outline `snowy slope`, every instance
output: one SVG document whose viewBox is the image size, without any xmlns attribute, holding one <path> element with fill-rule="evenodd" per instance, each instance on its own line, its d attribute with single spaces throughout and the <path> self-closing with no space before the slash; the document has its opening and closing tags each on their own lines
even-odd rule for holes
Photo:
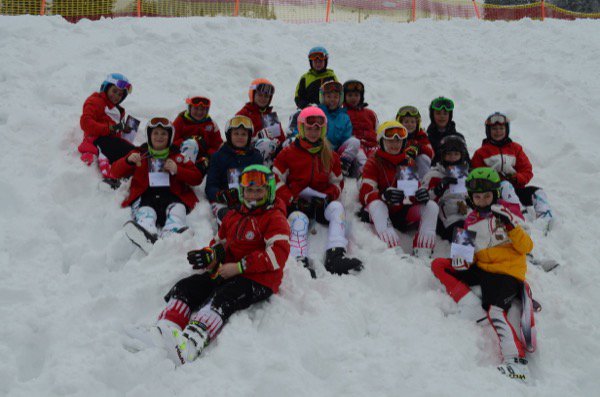
<svg viewBox="0 0 600 397">
<path fill-rule="evenodd" d="M 595 21 L 497 22 L 420 20 L 410 24 L 379 23 L 316 25 L 294 25 L 242 19 L 121 19 L 69 24 L 57 17 L 0 17 L 0 136 L 4 142 L 0 165 L 0 320 L 0 396 L 161 396 L 165 395 L 270 396 L 517 395 L 596 395 L 600 362 L 599 270 L 600 246 L 596 241 L 600 217 L 599 204 L 600 86 L 597 69 L 600 58 L 600 25 Z M 187 219 L 196 233 L 161 241 L 147 258 L 134 250 L 119 229 L 130 213 L 118 206 L 126 191 L 99 192 L 97 171 L 81 164 L 75 149 L 80 140 L 79 118 L 83 102 L 109 72 L 120 71 L 132 79 L 134 91 L 124 104 L 128 111 L 144 121 L 155 115 L 175 116 L 189 93 L 208 95 L 213 101 L 212 116 L 220 125 L 246 102 L 248 82 L 257 77 L 268 77 L 278 87 L 273 103 L 284 120 L 293 112 L 293 93 L 299 76 L 307 69 L 306 51 L 319 43 L 331 51 L 330 65 L 342 80 L 359 77 L 367 85 L 366 99 L 382 120 L 393 118 L 399 105 L 417 104 L 427 120 L 426 107 L 434 96 L 445 95 L 456 99 L 456 125 L 467 137 L 470 151 L 479 147 L 485 117 L 494 110 L 506 111 L 513 119 L 511 136 L 524 145 L 536 171 L 534 183 L 546 188 L 560 222 L 548 238 L 533 230 L 537 256 L 558 259 L 563 265 L 552 274 L 530 267 L 529 276 L 535 296 L 545 307 L 537 317 L 539 349 L 531 358 L 532 384 L 527 387 L 499 376 L 495 367 L 499 360 L 492 331 L 456 318 L 453 303 L 423 263 L 401 257 L 374 238 L 369 228 L 349 214 L 354 253 L 364 260 L 367 268 L 359 276 L 341 278 L 325 274 L 311 281 L 306 271 L 288 263 L 281 293 L 266 303 L 235 315 L 202 359 L 177 369 L 159 349 L 132 354 L 122 347 L 124 325 L 152 322 L 163 307 L 162 297 L 176 280 L 190 273 L 184 252 L 207 242 L 212 233 L 208 205 L 203 201 Z M 349 210 L 357 208 L 355 182 L 349 181 L 343 198 Z M 440 243 L 436 254 L 447 255 L 448 246 Z M 321 228 L 314 245 L 325 236 Z"/>
</svg>

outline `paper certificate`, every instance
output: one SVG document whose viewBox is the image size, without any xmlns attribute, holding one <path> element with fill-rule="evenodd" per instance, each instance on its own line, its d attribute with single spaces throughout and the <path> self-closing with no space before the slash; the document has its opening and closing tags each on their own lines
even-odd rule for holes
<svg viewBox="0 0 600 397">
<path fill-rule="evenodd" d="M 455 227 L 453 235 L 453 241 L 451 245 L 451 252 L 450 254 L 451 258 L 460 257 L 466 260 L 467 262 L 472 263 L 474 258 L 475 248 L 475 244 L 476 232 L 463 229 L 463 228 Z"/>
</svg>

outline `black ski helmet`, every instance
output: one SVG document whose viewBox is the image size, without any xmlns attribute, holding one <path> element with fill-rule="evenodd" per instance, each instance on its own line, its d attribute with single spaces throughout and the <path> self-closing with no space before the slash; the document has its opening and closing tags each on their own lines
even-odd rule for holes
<svg viewBox="0 0 600 397">
<path fill-rule="evenodd" d="M 364 85 L 361 81 L 355 80 L 347 80 L 343 85 L 343 91 L 345 96 L 348 92 L 357 92 L 360 94 L 360 98 L 359 105 L 365 104 L 364 103 L 364 94 L 365 92 Z"/>
<path fill-rule="evenodd" d="M 487 139 L 494 142 L 491 137 L 491 127 L 494 125 L 505 125 L 506 134 L 505 138 L 500 142 L 496 143 L 503 144 L 508 140 L 510 131 L 510 121 L 508 117 L 504 114 L 499 112 L 495 112 L 487 117 L 485 121 L 485 130 Z"/>
<path fill-rule="evenodd" d="M 469 160 L 469 156 L 465 140 L 461 136 L 457 135 L 449 135 L 442 138 L 440 142 L 439 149 L 440 156 L 442 165 L 445 166 L 455 165 L 467 163 Z M 451 163 L 444 161 L 444 157 L 445 153 L 449 152 L 453 151 L 461 153 L 461 158 L 459 161 Z"/>
</svg>

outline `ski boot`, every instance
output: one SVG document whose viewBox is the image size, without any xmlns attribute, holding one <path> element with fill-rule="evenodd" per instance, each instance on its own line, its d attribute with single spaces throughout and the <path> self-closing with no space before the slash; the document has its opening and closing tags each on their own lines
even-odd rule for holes
<svg viewBox="0 0 600 397">
<path fill-rule="evenodd" d="M 326 270 L 333 274 L 339 274 L 337 275 L 347 274 L 351 271 L 359 271 L 363 269 L 362 263 L 359 259 L 355 258 L 350 258 L 345 256 L 346 252 L 344 248 L 340 247 L 335 248 L 331 248 L 326 251 L 325 266 Z"/>
<path fill-rule="evenodd" d="M 153 246 L 153 245 L 157 240 L 157 235 L 150 233 L 140 225 L 134 221 L 130 220 L 125 223 L 123 227 L 126 235 L 130 240 L 133 244 L 140 248 L 144 253 L 148 254 Z"/>
<path fill-rule="evenodd" d="M 300 265 L 307 269 L 310 272 L 311 278 L 315 279 L 317 278 L 315 269 L 313 264 L 308 257 L 307 257 L 300 256 L 296 257 L 296 262 Z"/>
<path fill-rule="evenodd" d="M 209 336 L 204 324 L 196 321 L 191 321 L 180 334 L 177 346 L 177 352 L 182 364 L 193 361 L 197 358 L 208 344 L 209 342 Z"/>
<path fill-rule="evenodd" d="M 512 379 L 518 380 L 524 383 L 527 383 L 529 376 L 529 371 L 527 365 L 527 360 L 523 358 L 518 358 L 516 357 L 506 361 L 501 365 L 496 368 L 500 371 L 500 373 Z"/>
</svg>

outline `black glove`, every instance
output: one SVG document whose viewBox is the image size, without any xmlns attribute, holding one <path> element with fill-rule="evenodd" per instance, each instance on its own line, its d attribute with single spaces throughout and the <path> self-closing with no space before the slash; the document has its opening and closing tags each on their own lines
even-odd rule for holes
<svg viewBox="0 0 600 397">
<path fill-rule="evenodd" d="M 209 163 L 209 161 L 207 157 L 199 157 L 196 161 L 195 165 L 198 170 L 204 175 L 206 175 L 208 169 Z"/>
<path fill-rule="evenodd" d="M 404 152 L 406 156 L 412 158 L 413 160 L 418 156 L 419 150 L 418 146 L 412 145 L 406 148 Z"/>
<path fill-rule="evenodd" d="M 124 131 L 125 129 L 125 125 L 123 121 L 120 121 L 120 122 L 109 127 L 110 132 L 113 134 L 117 134 Z"/>
<path fill-rule="evenodd" d="M 428 191 L 424 188 L 419 188 L 415 193 L 415 202 L 423 204 L 430 200 Z"/>
<path fill-rule="evenodd" d="M 319 223 L 323 224 L 327 224 L 328 222 L 325 217 L 324 211 L 328 204 L 328 201 L 324 198 L 318 198 L 316 197 L 312 199 L 313 209 L 314 207 L 315 220 Z"/>
<path fill-rule="evenodd" d="M 388 187 L 383 193 L 383 201 L 390 205 L 400 205 L 404 199 L 405 195 L 403 191 L 397 188 L 392 187 Z"/>
<path fill-rule="evenodd" d="M 443 195 L 444 193 L 448 188 L 450 184 L 456 184 L 457 182 L 457 178 L 449 176 L 445 176 L 440 182 L 433 190 L 435 195 L 439 197 Z"/>
<path fill-rule="evenodd" d="M 222 263 L 224 259 L 225 255 L 225 250 L 223 244 L 216 244 L 211 247 L 206 247 L 199 250 L 195 250 L 189 251 L 187 255 L 188 261 L 193 267 L 195 269 L 204 269 L 210 265 L 214 260 L 217 263 Z"/>
<path fill-rule="evenodd" d="M 232 208 L 239 204 L 239 194 L 237 188 L 232 188 L 226 189 L 217 192 L 216 197 L 216 202 L 227 205 L 228 208 Z"/>
<path fill-rule="evenodd" d="M 313 219 L 314 218 L 315 210 L 314 205 L 312 200 L 306 200 L 302 198 L 298 198 L 293 205 L 294 209 L 304 213 L 309 219 Z"/>
</svg>

